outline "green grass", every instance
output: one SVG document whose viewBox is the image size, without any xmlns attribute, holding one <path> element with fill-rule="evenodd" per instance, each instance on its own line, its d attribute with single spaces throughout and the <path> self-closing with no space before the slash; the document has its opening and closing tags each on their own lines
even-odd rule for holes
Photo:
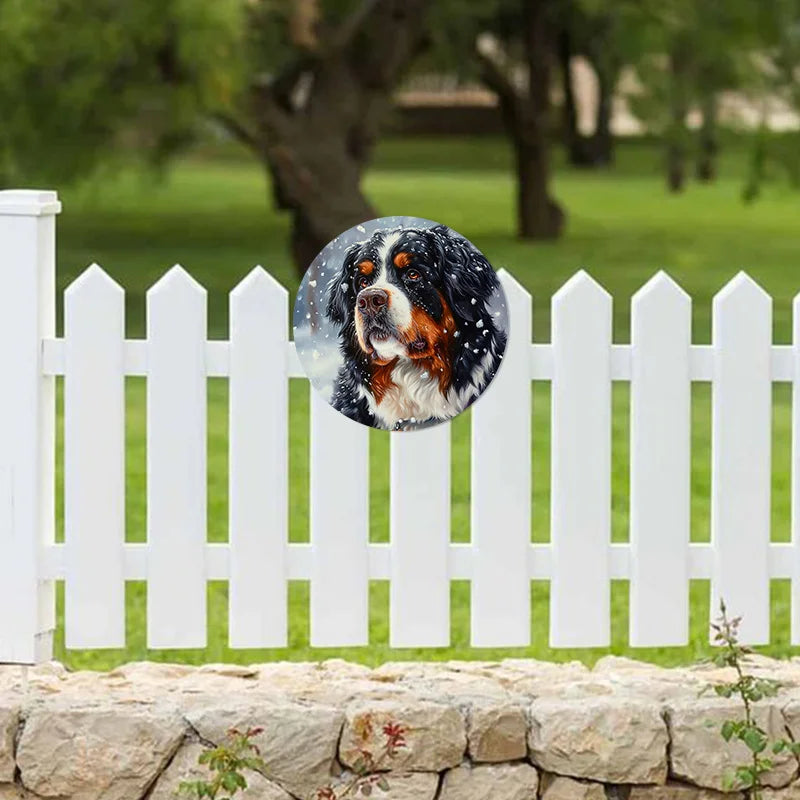
<svg viewBox="0 0 800 800">
<path fill-rule="evenodd" d="M 554 188 L 570 215 L 564 240 L 534 245 L 514 238 L 512 185 L 507 147 L 495 139 L 386 141 L 367 180 L 368 193 L 385 213 L 418 215 L 448 223 L 480 247 L 496 267 L 507 267 L 534 295 L 534 338 L 549 339 L 549 297 L 577 268 L 586 267 L 615 297 L 615 341 L 628 341 L 630 296 L 657 270 L 663 267 L 694 296 L 694 341 L 709 341 L 711 298 L 740 269 L 746 269 L 774 297 L 775 342 L 790 342 L 792 296 L 800 287 L 800 251 L 796 230 L 800 197 L 781 184 L 771 185 L 757 205 L 745 206 L 738 200 L 745 158 L 736 144 L 722 158 L 722 178 L 713 186 L 692 185 L 681 197 L 666 196 L 661 182 L 658 152 L 646 142 L 623 145 L 614 171 L 589 173 L 558 167 Z M 161 181 L 128 169 L 61 192 L 65 210 L 59 221 L 59 283 L 62 288 L 95 260 L 127 289 L 128 335 L 143 334 L 145 290 L 171 265 L 180 261 L 208 290 L 210 336 L 226 337 L 228 291 L 258 262 L 265 266 L 293 292 L 298 282 L 286 255 L 287 220 L 269 207 L 263 174 L 239 154 L 205 154 L 182 160 Z M 131 583 L 128 588 L 128 644 L 125 650 L 81 652 L 63 649 L 63 592 L 59 592 L 59 629 L 55 654 L 71 666 L 104 669 L 129 659 L 248 662 L 277 659 L 318 659 L 337 655 L 370 663 L 407 658 L 496 658 L 508 656 L 592 661 L 609 650 L 550 650 L 547 645 L 547 583 L 533 583 L 533 645 L 525 650 L 476 650 L 469 647 L 469 585 L 457 582 L 452 589 L 453 644 L 445 650 L 395 651 L 388 648 L 388 587 L 381 581 L 371 586 L 371 646 L 360 650 L 312 650 L 308 645 L 308 585 L 291 584 L 290 648 L 278 651 L 233 651 L 227 648 L 226 585 L 209 584 L 209 645 L 201 651 L 148 651 L 145 642 L 145 586 Z M 627 583 L 612 584 L 612 651 L 667 663 L 689 662 L 707 650 L 708 584 L 698 581 L 691 586 L 691 644 L 684 648 L 634 651 L 627 647 Z M 308 540 L 308 387 L 305 381 L 291 380 L 290 533 L 292 541 Z M 143 380 L 128 379 L 127 534 L 129 541 L 145 540 L 145 409 Z M 226 432 L 227 386 L 223 380 L 209 381 L 209 539 L 226 539 Z M 709 540 L 710 393 L 706 385 L 694 386 L 692 539 Z M 549 387 L 535 386 L 533 412 L 533 540 L 547 542 L 549 526 Z M 773 496 L 773 539 L 789 539 L 790 392 L 783 386 L 775 388 Z M 614 541 L 627 540 L 628 464 L 627 388 L 614 386 L 612 517 Z M 453 422 L 452 535 L 455 541 L 469 541 L 469 413 Z M 388 433 L 371 432 L 371 540 L 388 540 Z M 773 586 L 773 644 L 766 652 L 788 655 L 789 584 L 777 580 Z"/>
</svg>

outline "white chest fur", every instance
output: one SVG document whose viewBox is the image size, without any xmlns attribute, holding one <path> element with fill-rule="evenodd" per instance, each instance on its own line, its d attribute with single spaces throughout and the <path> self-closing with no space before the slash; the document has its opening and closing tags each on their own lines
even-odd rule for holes
<svg viewBox="0 0 800 800">
<path fill-rule="evenodd" d="M 382 426 L 392 430 L 398 421 L 423 421 L 431 418 L 448 419 L 465 409 L 469 404 L 485 387 L 487 374 L 493 359 L 494 350 L 492 346 L 475 370 L 471 381 L 458 392 L 451 387 L 444 395 L 441 391 L 438 378 L 409 359 L 400 359 L 391 374 L 391 382 L 378 404 L 373 395 L 362 387 L 361 394 L 368 401 L 369 409 Z"/>
<path fill-rule="evenodd" d="M 373 411 L 378 419 L 387 427 L 391 428 L 400 420 L 422 421 L 431 417 L 448 418 L 458 413 L 463 407 L 457 406 L 455 394 L 449 391 L 445 396 L 441 393 L 438 377 L 416 366 L 413 362 L 401 360 L 393 370 L 391 378 L 392 382 L 378 404 L 374 406 Z"/>
</svg>

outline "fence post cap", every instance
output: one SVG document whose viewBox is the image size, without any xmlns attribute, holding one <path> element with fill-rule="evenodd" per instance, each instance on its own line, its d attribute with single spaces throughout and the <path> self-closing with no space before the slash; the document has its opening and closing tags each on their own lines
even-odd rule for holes
<svg viewBox="0 0 800 800">
<path fill-rule="evenodd" d="M 41 216 L 58 214 L 61 210 L 61 205 L 56 191 L 28 189 L 19 189 L 17 190 L 0 190 L 0 216 Z"/>
</svg>

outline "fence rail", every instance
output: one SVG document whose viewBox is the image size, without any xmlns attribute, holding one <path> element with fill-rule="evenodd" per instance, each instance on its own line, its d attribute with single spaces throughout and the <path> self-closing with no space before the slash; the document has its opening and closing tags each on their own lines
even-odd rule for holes
<svg viewBox="0 0 800 800">
<path fill-rule="evenodd" d="M 657 274 L 632 299 L 631 344 L 612 344 L 612 298 L 583 271 L 575 275 L 553 298 L 551 344 L 532 343 L 532 298 L 508 273 L 501 273 L 512 325 L 503 368 L 471 413 L 471 543 L 450 542 L 450 425 L 391 436 L 390 544 L 369 544 L 369 431 L 337 414 L 312 390 L 310 454 L 310 544 L 288 543 L 288 378 L 303 376 L 288 330 L 288 292 L 259 267 L 231 292 L 229 341 L 207 341 L 205 290 L 177 265 L 147 292 L 147 337 L 125 340 L 124 290 L 94 264 L 64 292 L 65 336 L 55 338 L 55 194 L 44 192 L 0 192 L 0 371 L 8 388 L 0 396 L 0 662 L 30 663 L 51 657 L 55 580 L 65 580 L 65 639 L 69 648 L 122 647 L 125 639 L 124 581 L 148 581 L 147 642 L 152 648 L 204 647 L 206 640 L 206 581 L 229 581 L 229 635 L 232 648 L 281 647 L 288 641 L 287 580 L 309 579 L 312 646 L 368 645 L 368 584 L 373 578 L 390 581 L 390 645 L 434 648 L 450 644 L 450 580 L 471 581 L 471 642 L 476 647 L 526 646 L 531 641 L 530 580 L 550 580 L 551 646 L 607 646 L 610 638 L 610 580 L 630 580 L 630 641 L 633 646 L 682 645 L 688 640 L 688 580 L 710 578 L 713 592 L 744 617 L 743 638 L 753 644 L 769 641 L 769 580 L 792 579 L 792 643 L 800 643 L 800 540 L 795 517 L 792 544 L 770 543 L 771 384 L 800 381 L 800 306 L 795 302 L 795 345 L 772 345 L 771 298 L 742 272 L 713 301 L 713 345 L 691 344 L 691 299 L 664 273 Z M 229 379 L 229 541 L 209 544 L 206 529 L 206 381 L 210 376 Z M 147 378 L 147 543 L 125 543 L 125 375 Z M 712 383 L 712 543 L 690 544 L 691 383 L 697 380 Z M 531 544 L 531 381 L 551 383 L 551 542 Z M 614 381 L 630 382 L 630 543 L 611 544 L 611 387 Z M 64 544 L 54 543 L 55 376 L 64 376 Z M 793 402 L 793 453 L 798 453 L 799 392 Z M 798 470 L 792 470 L 792 507 L 800 502 Z"/>
</svg>

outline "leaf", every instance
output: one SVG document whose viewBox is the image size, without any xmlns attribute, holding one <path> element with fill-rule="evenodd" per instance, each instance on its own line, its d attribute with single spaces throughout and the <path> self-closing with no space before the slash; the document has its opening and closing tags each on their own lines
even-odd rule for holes
<svg viewBox="0 0 800 800">
<path fill-rule="evenodd" d="M 726 742 L 731 740 L 735 732 L 735 723 L 730 720 L 726 720 L 722 725 L 721 730 L 721 734 L 723 738 Z"/>
<path fill-rule="evenodd" d="M 751 767 L 747 766 L 740 766 L 736 768 L 735 773 L 736 778 L 743 788 L 749 788 L 754 785 L 756 777 Z"/>
<path fill-rule="evenodd" d="M 727 772 L 723 775 L 722 782 L 724 791 L 729 792 L 734 788 L 736 782 L 733 773 Z"/>
<path fill-rule="evenodd" d="M 388 781 L 385 776 L 381 775 L 376 781 L 376 785 L 384 792 L 388 792 L 390 787 Z"/>
<path fill-rule="evenodd" d="M 236 791 L 239 785 L 237 778 L 239 777 L 236 773 L 230 772 L 222 775 L 222 784 L 224 788 L 228 791 L 232 792 Z"/>
<path fill-rule="evenodd" d="M 744 728 L 739 737 L 753 753 L 759 753 L 763 751 L 767 744 L 767 739 L 761 730 L 755 727 Z"/>
</svg>

